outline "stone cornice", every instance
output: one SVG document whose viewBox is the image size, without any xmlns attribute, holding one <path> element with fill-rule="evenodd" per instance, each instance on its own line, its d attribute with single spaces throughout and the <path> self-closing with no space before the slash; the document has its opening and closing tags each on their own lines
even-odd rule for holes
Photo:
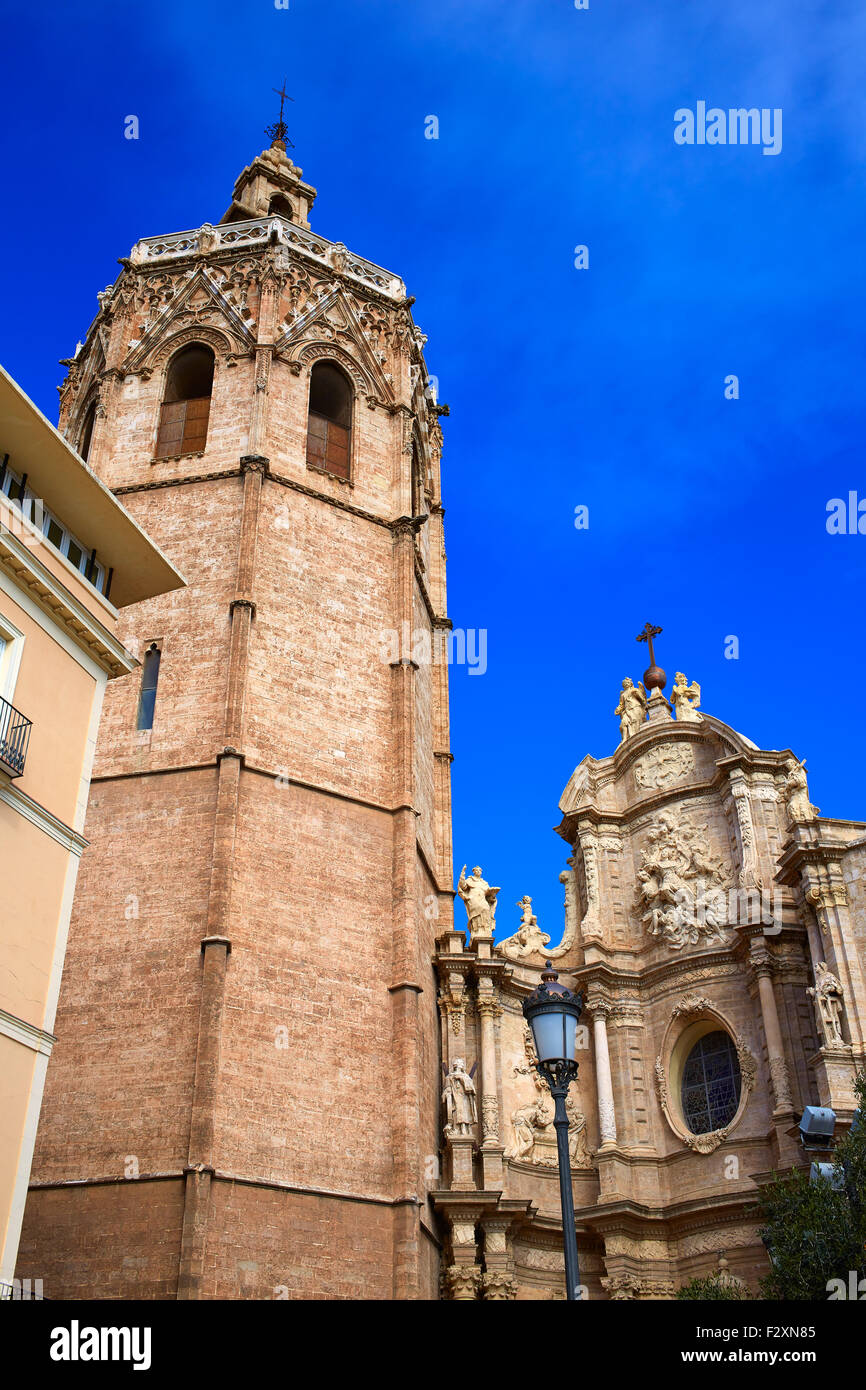
<svg viewBox="0 0 866 1390">
<path fill-rule="evenodd" d="M 0 773 L 0 801 L 8 805 L 32 824 L 41 830 L 71 853 L 79 857 L 89 845 L 89 841 L 24 792 L 4 773 Z"/>
<path fill-rule="evenodd" d="M 87 653 L 98 666 L 112 677 L 127 674 L 137 667 L 137 661 L 99 620 L 37 559 L 28 546 L 4 528 L 0 533 L 0 568 L 55 622 L 61 627 L 78 647 Z"/>
<path fill-rule="evenodd" d="M 580 987 L 595 986 L 611 998 L 611 1006 L 627 1003 L 616 996 L 626 990 L 633 1001 L 649 993 L 658 994 L 660 987 L 669 984 L 672 989 L 679 988 L 683 977 L 697 971 L 709 971 L 721 978 L 742 973 L 742 949 L 732 948 L 701 951 L 689 956 L 676 956 L 639 970 L 621 970 L 604 961 L 595 962 L 574 972 L 579 978 Z M 800 936 L 804 935 L 803 928 L 791 928 L 792 932 Z"/>
<path fill-rule="evenodd" d="M 56 1039 L 54 1035 L 0 1008 L 0 1034 L 46 1056 L 50 1056 Z"/>
<path fill-rule="evenodd" d="M 621 834 L 637 822 L 671 804 L 684 807 L 691 801 L 721 793 L 728 780 L 718 772 L 711 780 L 683 784 L 652 791 L 622 810 L 604 810 L 588 802 L 574 810 L 564 813 L 562 822 L 556 828 L 557 833 L 570 844 L 574 844 L 582 822 L 586 821 L 598 827 L 609 826 L 613 831 Z M 596 786 L 603 785 L 600 778 Z"/>
<path fill-rule="evenodd" d="M 778 871 L 775 876 L 776 881 L 784 885 L 794 886 L 798 884 L 802 872 L 813 866 L 828 869 L 832 866 L 841 872 L 841 863 L 849 846 L 843 841 L 820 838 L 820 821 L 809 823 L 810 827 L 817 830 L 816 837 L 806 841 L 788 839 L 778 860 Z"/>
<path fill-rule="evenodd" d="M 609 1230 L 629 1231 L 637 1237 L 646 1236 L 646 1224 L 652 1224 L 661 1238 L 678 1239 L 688 1233 L 717 1226 L 720 1221 L 731 1223 L 751 1219 L 758 1223 L 759 1219 L 755 1209 L 757 1192 L 740 1190 L 729 1194 L 716 1195 L 709 1194 L 690 1200 L 660 1207 L 651 1206 L 631 1199 L 622 1199 L 584 1213 L 584 1218 L 592 1228 L 602 1234 Z"/>
<path fill-rule="evenodd" d="M 405 306 L 406 290 L 402 280 L 383 268 L 279 215 L 212 226 L 208 224 L 196 229 L 141 239 L 135 244 L 128 258 L 119 258 L 119 265 L 136 272 L 168 267 L 190 269 L 200 264 L 203 258 L 215 263 L 232 259 L 239 253 L 245 256 L 274 247 L 283 247 L 294 256 L 336 279 L 343 280 L 392 308 Z"/>
<path fill-rule="evenodd" d="M 115 496 L 119 496 L 170 487 L 187 485 L 226 478 L 233 478 L 242 476 L 242 468 L 234 468 L 215 470 L 209 472 L 162 479 L 139 484 L 124 485 L 112 489 Z"/>
</svg>

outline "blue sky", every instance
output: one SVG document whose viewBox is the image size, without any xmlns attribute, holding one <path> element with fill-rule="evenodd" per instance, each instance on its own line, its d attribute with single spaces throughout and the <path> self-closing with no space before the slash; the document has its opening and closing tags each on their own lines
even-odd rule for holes
<svg viewBox="0 0 866 1390">
<path fill-rule="evenodd" d="M 866 536 L 826 533 L 827 500 L 866 490 L 863 456 L 863 292 L 866 12 L 854 2 L 595 0 L 582 12 L 569 0 L 291 0 L 284 11 L 269 3 L 75 4 L 7 13 L 4 107 L 6 214 L 0 226 L 4 364 L 53 420 L 61 368 L 96 311 L 96 298 L 138 236 L 184 229 L 222 216 L 238 172 L 266 142 L 261 129 L 276 116 L 270 90 L 287 77 L 294 157 L 319 192 L 312 227 L 404 277 L 449 417 L 444 464 L 450 610 L 455 626 L 487 630 L 488 671 L 451 675 L 455 854 L 501 886 L 500 933 L 517 923 L 516 898 L 531 893 L 542 926 L 559 938 L 565 846 L 553 832 L 560 792 L 582 756 L 612 753 L 619 737 L 613 710 L 623 675 L 641 676 L 645 650 L 633 640 L 647 619 L 663 626 L 659 662 L 702 683 L 704 707 L 765 747 L 791 747 L 809 762 L 812 797 L 827 815 L 866 819 L 864 738 L 850 699 L 864 686 L 862 589 Z M 783 151 L 766 157 L 758 146 L 677 146 L 673 112 L 697 104 L 783 109 Z M 139 116 L 140 140 L 122 138 L 126 115 Z M 740 399 L 724 400 L 724 378 L 739 376 Z M 589 246 L 589 269 L 574 269 L 575 245 Z M 439 140 L 424 139 L 426 116 L 439 116 Z M 589 529 L 574 529 L 576 505 L 589 506 Z M 739 660 L 724 659 L 727 635 L 739 637 Z"/>
</svg>

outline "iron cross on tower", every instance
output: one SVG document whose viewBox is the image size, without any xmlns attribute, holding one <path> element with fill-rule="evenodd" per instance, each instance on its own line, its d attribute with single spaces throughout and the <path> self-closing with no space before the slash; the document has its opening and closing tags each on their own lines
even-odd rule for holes
<svg viewBox="0 0 866 1390">
<path fill-rule="evenodd" d="M 635 639 L 640 642 L 647 642 L 649 650 L 649 666 L 644 675 L 644 683 L 648 691 L 657 688 L 662 691 L 666 683 L 666 674 L 655 662 L 653 643 L 653 638 L 661 634 L 663 629 L 647 622 L 641 633 Z"/>
<path fill-rule="evenodd" d="M 273 92 L 281 98 L 279 118 L 276 122 L 265 128 L 265 133 L 271 138 L 272 142 L 282 141 L 284 145 L 294 148 L 293 142 L 288 138 L 286 125 L 284 121 L 284 103 L 286 99 L 294 101 L 285 90 L 285 78 L 281 89 L 272 89 Z"/>
</svg>

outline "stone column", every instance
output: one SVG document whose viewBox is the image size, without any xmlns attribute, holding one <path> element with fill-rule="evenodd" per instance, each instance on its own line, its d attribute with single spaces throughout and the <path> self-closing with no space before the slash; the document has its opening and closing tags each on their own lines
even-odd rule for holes
<svg viewBox="0 0 866 1390">
<path fill-rule="evenodd" d="M 502 1165 L 503 1147 L 500 1137 L 500 1121 L 497 1082 L 495 1039 L 495 1019 L 500 1008 L 493 996 L 491 983 L 483 979 L 479 983 L 479 992 L 477 1004 L 480 1021 L 481 1045 L 481 1130 L 482 1136 L 481 1153 L 483 1177 L 482 1187 L 487 1190 L 502 1186 Z"/>
<path fill-rule="evenodd" d="M 757 980 L 762 1018 L 767 1045 L 769 1070 L 775 1101 L 774 1114 L 787 1113 L 793 1109 L 789 1074 L 786 1061 L 773 984 L 773 960 L 765 950 L 753 954 L 751 963 Z"/>
<path fill-rule="evenodd" d="M 609 1011 L 609 1005 L 600 1001 L 590 1004 L 593 1020 L 597 1098 L 601 1147 L 617 1144 L 617 1137 L 615 1111 L 607 1031 L 607 1015 Z"/>
</svg>

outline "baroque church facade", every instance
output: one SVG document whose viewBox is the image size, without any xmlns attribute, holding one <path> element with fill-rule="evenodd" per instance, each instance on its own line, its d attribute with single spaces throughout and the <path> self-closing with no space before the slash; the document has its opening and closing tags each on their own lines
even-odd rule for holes
<svg viewBox="0 0 866 1390">
<path fill-rule="evenodd" d="M 538 1074 L 521 1003 L 538 984 L 545 960 L 552 960 L 564 984 L 585 996 L 578 1076 L 569 1096 L 569 1136 L 583 1297 L 621 1300 L 670 1298 L 689 1279 L 716 1273 L 755 1292 L 768 1267 L 754 1211 L 757 1187 L 774 1173 L 805 1162 L 796 1123 L 806 1104 L 830 1106 L 843 1133 L 857 1106 L 853 1080 L 866 1061 L 866 823 L 823 818 L 809 800 L 805 769 L 790 751 L 765 751 L 700 707 L 700 688 L 678 672 L 668 702 L 665 673 L 652 664 L 639 685 L 623 681 L 619 747 L 605 759 L 583 758 L 562 793 L 558 831 L 572 851 L 561 877 L 565 892 L 563 936 L 553 950 L 524 897 L 519 928 L 510 936 L 479 915 L 480 930 L 448 933 L 437 942 L 446 1097 L 471 1060 L 470 1100 L 461 1123 L 445 1126 L 445 1181 L 433 1200 L 452 1228 L 447 1283 L 452 1298 L 564 1298 L 553 1104 Z M 468 900 L 481 870 L 463 879 Z"/>
<path fill-rule="evenodd" d="M 48 1298 L 553 1299 L 565 1297 L 553 1106 L 538 1076 L 521 1006 L 548 960 L 586 998 L 568 1133 L 582 1281 L 588 1299 L 668 1298 L 687 1278 L 719 1269 L 753 1287 L 767 1266 L 753 1211 L 757 1182 L 802 1160 L 794 1125 L 806 1103 L 832 1105 L 843 1126 L 854 1113 L 853 1075 L 866 1063 L 866 824 L 821 818 L 809 801 L 804 768 L 789 751 L 764 751 L 700 707 L 699 690 L 678 674 L 667 701 L 664 674 L 652 663 L 642 685 L 624 681 L 616 752 L 580 762 L 560 800 L 565 930 L 554 948 L 525 896 L 512 934 L 480 867 L 459 874 L 456 922 L 451 839 L 447 661 L 414 659 L 447 639 L 440 416 L 405 286 L 395 275 L 310 231 L 314 195 L 279 137 L 241 174 L 221 223 L 139 241 L 107 291 L 61 391 L 61 428 L 185 577 L 188 586 L 123 614 L 121 634 L 142 670 L 113 683 L 106 699 L 60 1002 L 20 1250 L 19 1272 L 39 1271 Z"/>
</svg>

